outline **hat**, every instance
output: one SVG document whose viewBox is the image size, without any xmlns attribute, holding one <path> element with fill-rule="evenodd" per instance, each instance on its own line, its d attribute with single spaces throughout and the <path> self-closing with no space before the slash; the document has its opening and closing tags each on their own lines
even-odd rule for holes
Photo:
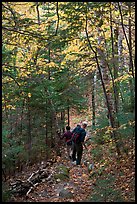
<svg viewBox="0 0 137 204">
<path fill-rule="evenodd" d="M 87 122 L 85 121 L 81 124 L 83 125 L 87 125 Z"/>
</svg>

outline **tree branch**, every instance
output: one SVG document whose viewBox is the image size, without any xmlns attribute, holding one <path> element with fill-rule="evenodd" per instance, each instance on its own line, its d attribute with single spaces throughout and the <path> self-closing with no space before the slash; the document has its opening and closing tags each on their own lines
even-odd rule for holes
<svg viewBox="0 0 137 204">
<path fill-rule="evenodd" d="M 121 8 L 119 3 L 118 1 L 118 6 L 121 18 L 121 22 L 123 31 L 127 44 L 127 45 L 129 49 L 129 44 L 126 33 L 124 28 L 123 19 Z"/>
<path fill-rule="evenodd" d="M 17 25 L 16 18 L 15 14 L 9 5 L 8 6 L 7 8 L 2 2 L 2 6 L 8 10 L 10 11 L 13 16 L 15 25 L 16 28 Z M 7 1 L 7 3 L 8 3 L 8 2 Z"/>
<path fill-rule="evenodd" d="M 39 7 L 38 9 L 39 5 L 37 1 L 36 3 L 36 7 L 38 20 L 38 24 L 40 25 L 40 18 Z"/>
<path fill-rule="evenodd" d="M 57 17 L 58 17 L 56 30 L 55 35 L 57 35 L 59 24 L 59 19 L 58 6 L 58 1 L 56 7 Z"/>
<path fill-rule="evenodd" d="M 14 28 L 11 28 L 2 26 L 2 30 L 3 29 L 10 31 L 16 32 L 21 34 L 24 35 L 30 36 L 31 35 L 33 37 L 43 40 L 49 40 L 46 38 L 42 38 L 45 37 L 45 36 L 42 37 L 41 35 L 32 33 L 32 32 L 27 31 L 23 30 L 25 31 L 20 31 Z"/>
<path fill-rule="evenodd" d="M 21 86 L 19 84 L 14 77 L 8 73 L 3 72 L 2 74 L 5 76 L 12 78 L 19 87 Z"/>
</svg>

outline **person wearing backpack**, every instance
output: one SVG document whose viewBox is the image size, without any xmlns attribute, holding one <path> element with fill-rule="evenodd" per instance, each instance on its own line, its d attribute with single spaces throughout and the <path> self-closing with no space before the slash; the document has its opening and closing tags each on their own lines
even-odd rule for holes
<svg viewBox="0 0 137 204">
<path fill-rule="evenodd" d="M 72 156 L 72 161 L 75 162 L 76 160 L 76 165 L 80 165 L 81 163 L 82 156 L 83 150 L 83 145 L 87 150 L 87 148 L 84 142 L 86 134 L 86 131 L 85 130 L 87 126 L 87 122 L 83 122 L 82 124 L 82 128 L 80 125 L 76 125 L 78 126 L 71 132 L 73 133 L 72 138 L 73 151 Z"/>
<path fill-rule="evenodd" d="M 66 131 L 63 135 L 62 138 L 65 138 L 65 140 L 67 148 L 67 153 L 69 158 L 71 159 L 71 154 L 70 156 L 72 149 L 72 132 L 70 130 L 70 126 L 66 126 Z"/>
<path fill-rule="evenodd" d="M 80 127 L 81 129 L 81 125 L 80 124 L 76 124 L 78 125 L 73 129 L 72 133 L 76 132 Z"/>
</svg>

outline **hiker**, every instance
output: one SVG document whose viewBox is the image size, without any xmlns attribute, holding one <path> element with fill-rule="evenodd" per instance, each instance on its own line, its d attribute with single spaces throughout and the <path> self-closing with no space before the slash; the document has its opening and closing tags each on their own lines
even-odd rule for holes
<svg viewBox="0 0 137 204">
<path fill-rule="evenodd" d="M 70 126 L 66 126 L 66 132 L 63 134 L 62 138 L 65 138 L 65 140 L 67 148 L 67 153 L 69 158 L 71 159 L 71 154 L 70 156 L 72 149 L 72 139 L 71 141 L 72 137 L 72 132 L 70 130 Z"/>
<path fill-rule="evenodd" d="M 85 146 L 84 140 L 86 135 L 86 131 L 85 130 L 87 126 L 87 122 L 83 122 L 82 125 L 82 127 L 78 124 L 76 128 L 72 131 L 73 135 L 72 136 L 72 148 L 73 146 L 72 161 L 75 162 L 76 160 L 76 165 L 80 165 L 81 163 L 82 156 L 83 150 L 83 145 L 87 150 L 86 144 Z"/>
<path fill-rule="evenodd" d="M 78 129 L 82 127 L 81 126 L 79 122 L 76 127 L 72 130 L 72 134 L 73 133 Z"/>
</svg>

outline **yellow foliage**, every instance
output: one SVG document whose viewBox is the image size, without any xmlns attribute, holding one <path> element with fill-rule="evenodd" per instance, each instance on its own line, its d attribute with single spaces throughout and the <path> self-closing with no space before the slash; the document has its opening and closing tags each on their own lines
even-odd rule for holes
<svg viewBox="0 0 137 204">
<path fill-rule="evenodd" d="M 127 79 L 132 78 L 132 76 L 128 74 L 126 74 L 124 75 L 119 77 L 114 80 L 115 84 L 117 82 L 122 82 L 126 80 Z"/>
<path fill-rule="evenodd" d="M 40 70 L 35 73 L 37 74 L 46 74 L 48 72 L 41 70 Z"/>
<path fill-rule="evenodd" d="M 53 62 L 51 62 L 47 64 L 50 68 L 52 67 L 56 67 L 56 64 Z"/>
<path fill-rule="evenodd" d="M 15 106 L 11 105 L 7 105 L 6 107 L 7 109 L 11 109 L 15 110 Z"/>
<path fill-rule="evenodd" d="M 64 59 L 61 63 L 61 66 L 66 65 L 64 64 L 66 63 Z"/>
<path fill-rule="evenodd" d="M 30 93 L 28 93 L 28 97 L 31 98 L 32 94 Z"/>
<path fill-rule="evenodd" d="M 25 72 L 28 74 L 31 74 L 31 72 L 29 71 Z"/>
<path fill-rule="evenodd" d="M 68 54 L 74 52 L 79 52 L 80 50 L 79 51 L 79 46 L 77 45 L 78 41 L 77 39 L 76 39 L 72 41 L 70 46 L 68 46 L 68 48 L 61 53 L 66 54 Z"/>
<path fill-rule="evenodd" d="M 65 60 L 70 60 L 71 61 L 76 60 L 76 56 L 75 55 L 71 55 L 67 54 L 65 58 Z"/>
<path fill-rule="evenodd" d="M 18 77 L 29 77 L 27 76 L 31 75 L 31 71 L 29 71 L 25 70 L 25 71 L 20 69 L 20 71 L 18 73 Z"/>
<path fill-rule="evenodd" d="M 3 82 L 7 81 L 5 82 L 10 82 L 14 80 L 11 78 L 6 77 L 5 80 L 3 78 Z"/>
</svg>

